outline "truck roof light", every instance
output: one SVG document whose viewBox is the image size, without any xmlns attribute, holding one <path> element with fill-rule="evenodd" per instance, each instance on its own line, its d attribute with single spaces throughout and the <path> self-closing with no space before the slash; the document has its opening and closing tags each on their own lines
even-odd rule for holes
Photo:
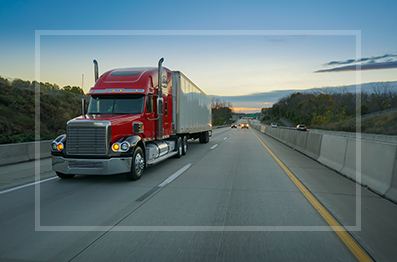
<svg viewBox="0 0 397 262">
<path fill-rule="evenodd" d="M 146 91 L 143 89 L 91 89 L 89 92 L 89 94 L 96 94 L 113 93 L 118 93 L 116 92 L 123 93 L 143 93 Z"/>
</svg>

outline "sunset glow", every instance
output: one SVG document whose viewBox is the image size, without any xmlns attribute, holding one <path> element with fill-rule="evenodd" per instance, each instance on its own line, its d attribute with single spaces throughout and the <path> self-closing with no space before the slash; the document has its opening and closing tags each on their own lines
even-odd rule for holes
<svg viewBox="0 0 397 262">
<path fill-rule="evenodd" d="M 235 113 L 254 113 L 261 112 L 261 109 L 263 108 L 257 108 L 241 107 L 232 107 L 231 110 Z"/>
</svg>

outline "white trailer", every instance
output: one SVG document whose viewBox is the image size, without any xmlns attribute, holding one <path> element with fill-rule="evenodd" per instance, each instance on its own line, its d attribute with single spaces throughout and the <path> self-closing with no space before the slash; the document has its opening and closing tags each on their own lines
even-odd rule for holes
<svg viewBox="0 0 397 262">
<path fill-rule="evenodd" d="M 184 135 L 190 138 L 196 139 L 199 138 L 201 143 L 207 143 L 212 132 L 212 125 L 211 98 L 206 94 L 196 85 L 180 71 L 172 71 L 173 91 L 173 105 L 174 133 L 180 135 Z"/>
</svg>

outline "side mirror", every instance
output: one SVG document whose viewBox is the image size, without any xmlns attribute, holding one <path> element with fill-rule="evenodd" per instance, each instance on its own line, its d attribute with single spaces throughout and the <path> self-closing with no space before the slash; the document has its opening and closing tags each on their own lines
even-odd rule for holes
<svg viewBox="0 0 397 262">
<path fill-rule="evenodd" d="M 157 112 L 158 116 L 162 116 L 163 114 L 163 98 L 158 98 L 157 101 Z"/>
<path fill-rule="evenodd" d="M 163 69 L 163 74 L 161 80 L 161 87 L 163 88 L 167 88 L 167 74 Z"/>
</svg>

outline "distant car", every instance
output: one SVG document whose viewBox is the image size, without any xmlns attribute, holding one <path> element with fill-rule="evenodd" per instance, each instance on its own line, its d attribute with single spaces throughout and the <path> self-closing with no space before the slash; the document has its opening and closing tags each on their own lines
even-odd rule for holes
<svg viewBox="0 0 397 262">
<path fill-rule="evenodd" d="M 231 128 L 237 128 L 237 124 L 233 124 L 232 123 Z"/>
<path fill-rule="evenodd" d="M 271 127 L 273 128 L 277 128 L 277 123 L 271 123 Z"/>
<path fill-rule="evenodd" d="M 296 126 L 296 130 L 305 131 L 307 131 L 307 127 L 304 125 L 300 124 Z"/>
<path fill-rule="evenodd" d="M 245 129 L 249 129 L 249 124 L 247 123 L 242 123 L 241 126 L 242 129 L 247 128 Z"/>
</svg>

